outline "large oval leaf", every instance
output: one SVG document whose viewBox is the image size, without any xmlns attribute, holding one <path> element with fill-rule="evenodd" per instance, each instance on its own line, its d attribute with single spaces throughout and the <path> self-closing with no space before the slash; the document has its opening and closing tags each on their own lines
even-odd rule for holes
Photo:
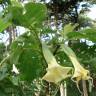
<svg viewBox="0 0 96 96">
<path fill-rule="evenodd" d="M 29 28 L 29 27 L 34 25 L 38 27 L 42 26 L 42 24 L 46 17 L 46 11 L 47 13 L 46 6 L 44 4 L 38 3 L 27 3 L 27 5 L 26 3 L 24 7 L 22 6 L 11 6 L 9 9 L 13 17 L 13 19 L 12 19 L 14 24 L 21 26 L 23 26 L 27 28 Z"/>
<path fill-rule="evenodd" d="M 18 69 L 20 74 L 19 74 L 21 79 L 24 80 L 32 81 L 32 80 L 41 76 L 43 72 L 42 69 L 43 71 L 42 67 L 43 69 L 42 62 L 42 56 L 40 52 L 39 42 L 38 41 L 33 34 L 29 35 L 27 34 L 29 33 L 25 33 L 22 35 L 13 42 L 11 46 L 11 54 L 10 59 L 12 64 L 15 64 Z"/>
</svg>

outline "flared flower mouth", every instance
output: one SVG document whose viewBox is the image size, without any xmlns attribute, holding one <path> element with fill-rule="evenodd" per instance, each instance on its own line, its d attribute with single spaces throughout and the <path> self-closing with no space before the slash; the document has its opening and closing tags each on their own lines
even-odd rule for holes
<svg viewBox="0 0 96 96">
<path fill-rule="evenodd" d="M 81 80 L 89 80 L 91 78 L 89 72 L 89 70 L 87 70 L 81 66 L 81 65 L 76 57 L 75 53 L 72 51 L 72 49 L 65 45 L 63 45 L 61 46 L 63 50 L 68 56 L 72 63 L 74 67 L 74 69 L 73 75 L 72 77 L 72 72 L 70 72 L 73 68 L 71 67 L 64 67 L 58 64 L 55 58 L 51 52 L 48 48 L 46 44 L 42 44 L 42 48 L 44 57 L 48 65 L 47 72 L 43 77 L 43 79 L 49 82 L 52 82 L 57 83 L 64 79 L 69 77 L 71 76 L 72 81 L 76 82 L 77 83 Z"/>
<path fill-rule="evenodd" d="M 81 65 L 75 56 L 69 56 L 69 57 L 73 64 L 74 68 L 74 73 L 72 77 L 73 82 L 75 80 L 77 80 L 78 83 L 80 80 L 87 80 L 91 78 L 90 75 L 90 74 L 89 70 L 86 69 L 82 66 Z"/>
<path fill-rule="evenodd" d="M 58 64 L 55 58 L 49 49 L 46 44 L 42 43 L 42 48 L 44 57 L 48 65 L 48 67 L 46 71 L 48 72 L 43 76 L 42 80 L 43 79 L 49 82 L 57 83 L 66 78 L 70 77 L 72 75 L 70 71 L 72 70 L 72 67 L 64 67 Z"/>
<path fill-rule="evenodd" d="M 47 68 L 47 73 L 44 75 L 42 79 L 43 79 L 49 82 L 58 83 L 60 81 L 69 77 L 71 77 L 72 73 L 71 75 L 70 72 L 72 69 L 71 67 L 65 67 L 59 66 L 55 66 L 51 68 Z"/>
<path fill-rule="evenodd" d="M 74 67 L 74 70 L 73 75 L 71 79 L 73 80 L 71 81 L 78 82 L 81 80 L 88 80 L 92 77 L 90 77 L 90 73 L 88 69 L 87 71 L 84 67 L 83 69 L 83 65 L 82 67 L 78 60 L 75 54 L 71 48 L 65 45 L 61 45 L 62 52 L 63 50 L 67 55 L 71 61 Z"/>
<path fill-rule="evenodd" d="M 80 93 L 82 94 L 82 93 L 79 87 L 79 84 L 78 84 L 80 80 L 88 80 L 89 81 L 90 79 L 93 84 L 93 80 L 90 76 L 90 74 L 89 70 L 86 69 L 82 66 L 81 65 L 77 58 L 75 54 L 71 48 L 63 44 L 62 46 L 61 44 L 61 50 L 64 51 L 71 61 L 74 67 L 73 77 L 72 75 L 71 79 L 74 83 L 75 82 Z"/>
<path fill-rule="evenodd" d="M 78 82 L 81 80 L 89 80 L 91 78 L 90 75 L 89 71 L 85 69 L 82 67 L 82 69 L 78 69 L 77 71 L 77 67 L 75 70 L 73 75 L 71 79 L 73 80 L 71 81 Z"/>
</svg>

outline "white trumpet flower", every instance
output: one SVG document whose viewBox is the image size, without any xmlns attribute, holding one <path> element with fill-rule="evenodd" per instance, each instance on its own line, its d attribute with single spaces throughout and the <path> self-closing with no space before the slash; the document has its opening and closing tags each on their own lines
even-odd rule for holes
<svg viewBox="0 0 96 96">
<path fill-rule="evenodd" d="M 66 78 L 70 77 L 72 75 L 69 73 L 72 69 L 72 67 L 64 67 L 58 64 L 55 58 L 51 52 L 48 48 L 47 45 L 46 46 L 43 42 L 42 44 L 42 48 L 44 57 L 48 65 L 47 72 L 43 77 L 43 79 L 49 82 L 57 83 Z"/>
</svg>

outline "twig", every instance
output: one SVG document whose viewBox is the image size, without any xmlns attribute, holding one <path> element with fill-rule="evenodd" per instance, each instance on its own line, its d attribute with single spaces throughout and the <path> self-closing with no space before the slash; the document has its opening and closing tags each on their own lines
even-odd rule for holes
<svg viewBox="0 0 96 96">
<path fill-rule="evenodd" d="M 3 63 L 7 60 L 8 60 L 9 56 L 5 57 L 0 63 L 0 67 L 1 67 Z"/>
<path fill-rule="evenodd" d="M 60 96 L 64 96 L 64 87 L 62 83 L 61 82 L 60 89 Z"/>
<path fill-rule="evenodd" d="M 60 88 L 60 96 L 67 96 L 67 88 L 66 83 L 65 81 L 63 86 L 63 83 L 61 83 Z"/>
<path fill-rule="evenodd" d="M 86 83 L 86 81 L 84 80 L 82 80 L 83 90 L 83 92 L 84 96 L 88 96 L 87 88 Z"/>
</svg>

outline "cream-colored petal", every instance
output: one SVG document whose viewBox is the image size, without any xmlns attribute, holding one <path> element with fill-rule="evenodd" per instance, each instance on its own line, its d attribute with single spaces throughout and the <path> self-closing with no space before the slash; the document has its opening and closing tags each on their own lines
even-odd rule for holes
<svg viewBox="0 0 96 96">
<path fill-rule="evenodd" d="M 91 78 L 89 72 L 89 71 L 82 67 L 78 60 L 79 59 L 77 59 L 75 54 L 71 48 L 65 45 L 61 45 L 62 50 L 65 52 L 71 61 L 74 67 L 74 71 L 75 70 L 73 75 L 72 78 L 74 81 L 74 77 L 77 81 L 74 82 L 79 82 L 81 80 L 87 80 Z"/>
<path fill-rule="evenodd" d="M 47 72 L 43 78 L 45 80 L 49 82 L 52 82 L 57 83 L 64 79 L 69 77 L 70 76 L 72 75 L 69 73 L 72 69 L 71 67 L 65 67 L 59 66 L 55 66 L 51 68 L 49 68 L 48 67 Z"/>
</svg>

